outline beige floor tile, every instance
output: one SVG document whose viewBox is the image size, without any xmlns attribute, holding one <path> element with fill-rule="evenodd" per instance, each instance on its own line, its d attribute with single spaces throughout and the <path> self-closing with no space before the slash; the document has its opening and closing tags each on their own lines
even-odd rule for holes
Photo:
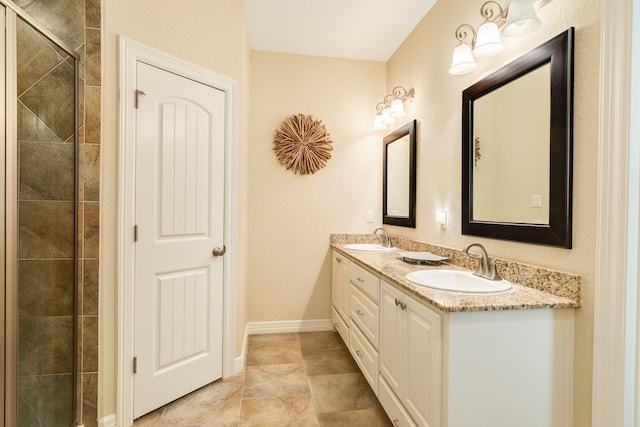
<svg viewBox="0 0 640 427">
<path fill-rule="evenodd" d="M 163 407 L 139 418 L 134 422 L 133 427 L 156 427 L 160 419 L 165 408 Z"/>
<path fill-rule="evenodd" d="M 309 395 L 299 395 L 280 397 L 243 400 L 240 422 L 240 427 L 284 427 L 288 426 L 303 427 L 320 427 Z"/>
<path fill-rule="evenodd" d="M 296 333 L 302 354 L 319 350 L 324 350 L 346 348 L 342 340 L 337 332 L 329 331 L 323 331 L 317 332 Z"/>
<path fill-rule="evenodd" d="M 260 343 L 268 343 L 272 344 L 280 342 L 297 341 L 296 333 L 277 333 L 275 334 L 256 334 L 248 336 L 248 345 L 251 346 L 251 344 Z"/>
<path fill-rule="evenodd" d="M 262 397 L 271 397 L 292 395 L 309 394 L 308 379 L 302 364 L 280 364 L 278 365 L 270 365 L 248 366 L 245 373 L 243 399 Z"/>
<path fill-rule="evenodd" d="M 242 386 L 241 375 L 226 380 L 222 380 L 204 387 L 190 394 L 179 400 L 167 405 L 157 427 L 188 426 L 225 426 L 237 424 L 241 408 Z"/>
<path fill-rule="evenodd" d="M 379 402 L 361 372 L 344 374 L 322 375 L 309 377 L 312 393 L 316 407 L 318 413 L 343 411 L 348 410 L 376 408 L 380 406 Z"/>
<path fill-rule="evenodd" d="M 321 427 L 392 427 L 393 424 L 382 408 L 354 410 L 318 414 L 318 420 Z"/>
<path fill-rule="evenodd" d="M 312 352 L 303 353 L 303 358 L 306 371 L 308 376 L 359 372 L 359 369 L 346 347 L 328 350 L 316 350 Z"/>
<path fill-rule="evenodd" d="M 297 363 L 302 364 L 302 359 L 298 343 L 297 341 L 286 341 L 276 340 L 272 342 L 253 342 L 249 344 L 247 355 L 247 366 Z"/>
</svg>

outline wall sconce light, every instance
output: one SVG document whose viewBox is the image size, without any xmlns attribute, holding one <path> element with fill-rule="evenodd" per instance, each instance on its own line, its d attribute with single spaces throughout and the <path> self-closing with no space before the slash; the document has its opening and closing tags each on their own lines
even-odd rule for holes
<svg viewBox="0 0 640 427">
<path fill-rule="evenodd" d="M 381 130 L 386 129 L 388 125 L 394 123 L 396 118 L 402 117 L 406 115 L 404 108 L 404 102 L 411 101 L 415 98 L 415 90 L 411 88 L 408 92 L 405 88 L 398 86 L 393 89 L 391 94 L 386 95 L 382 101 L 376 105 L 376 109 L 377 113 L 374 119 L 373 130 Z"/>
<path fill-rule="evenodd" d="M 452 61 L 449 73 L 453 75 L 459 75 L 468 73 L 474 70 L 476 66 L 474 57 L 478 58 L 494 56 L 504 50 L 497 21 L 507 22 L 501 33 L 506 36 L 519 36 L 535 30 L 541 23 L 536 14 L 532 0 L 513 0 L 506 12 L 496 1 L 487 1 L 481 5 L 480 14 L 485 20 L 477 31 L 469 24 L 462 24 L 456 30 L 455 36 L 459 43 L 454 50 Z M 470 37 L 470 41 L 466 41 Z"/>
</svg>

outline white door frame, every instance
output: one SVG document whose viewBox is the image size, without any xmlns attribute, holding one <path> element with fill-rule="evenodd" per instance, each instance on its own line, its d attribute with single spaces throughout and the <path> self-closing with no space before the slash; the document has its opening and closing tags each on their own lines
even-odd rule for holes
<svg viewBox="0 0 640 427">
<path fill-rule="evenodd" d="M 640 272 L 638 265 L 640 189 L 638 183 L 640 168 L 640 150 L 637 144 L 639 125 L 631 117 L 640 113 L 638 98 L 640 82 L 637 77 L 640 58 L 640 47 L 637 43 L 640 37 L 638 2 L 634 0 L 601 0 L 600 101 L 600 132 L 598 182 L 598 209 L 597 232 L 592 413 L 592 426 L 638 426 L 640 406 L 640 352 L 638 347 L 640 330 L 638 283 Z"/>
<path fill-rule="evenodd" d="M 117 413 L 118 425 L 129 426 L 133 421 L 133 373 L 132 369 L 134 341 L 133 332 L 134 311 L 133 296 L 134 258 L 133 233 L 135 197 L 133 188 L 135 152 L 135 116 L 136 62 L 141 61 L 225 92 L 225 211 L 224 240 L 227 250 L 224 261 L 223 302 L 223 353 L 222 368 L 223 378 L 235 374 L 234 340 L 235 324 L 235 292 L 232 284 L 236 275 L 236 205 L 237 171 L 236 149 L 237 131 L 237 82 L 231 79 L 120 35 L 119 40 L 119 81 L 119 109 L 118 177 L 117 256 L 118 306 Z"/>
</svg>

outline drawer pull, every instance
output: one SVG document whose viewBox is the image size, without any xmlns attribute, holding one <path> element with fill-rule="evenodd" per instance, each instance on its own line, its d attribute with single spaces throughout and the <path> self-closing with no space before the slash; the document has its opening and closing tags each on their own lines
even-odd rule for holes
<svg viewBox="0 0 640 427">
<path fill-rule="evenodd" d="M 398 419 L 394 419 L 393 422 L 394 426 L 398 427 L 400 424 L 399 425 L 399 421 Z"/>
<path fill-rule="evenodd" d="M 398 306 L 400 303 L 400 299 L 399 301 L 396 297 L 395 301 L 395 305 Z"/>
<path fill-rule="evenodd" d="M 363 355 L 359 350 L 355 350 L 356 355 L 361 358 L 363 357 Z"/>
<path fill-rule="evenodd" d="M 363 316 L 364 316 L 364 313 L 359 309 L 357 309 L 356 312 L 358 315 Z"/>
<path fill-rule="evenodd" d="M 401 310 L 405 310 L 406 308 L 406 304 L 402 302 L 400 302 L 399 305 L 401 309 Z"/>
<path fill-rule="evenodd" d="M 365 281 L 363 278 L 359 277 L 356 279 L 358 282 L 362 282 L 361 283 Z"/>
</svg>

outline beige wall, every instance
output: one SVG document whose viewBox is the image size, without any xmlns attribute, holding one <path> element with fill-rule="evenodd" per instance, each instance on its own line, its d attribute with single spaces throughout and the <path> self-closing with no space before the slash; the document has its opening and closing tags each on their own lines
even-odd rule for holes
<svg viewBox="0 0 640 427">
<path fill-rule="evenodd" d="M 455 44 L 454 31 L 459 24 L 468 23 L 478 26 L 482 21 L 476 4 L 471 4 L 466 0 L 439 1 L 388 62 L 388 90 L 397 84 L 416 88 L 416 100 L 408 110 L 419 121 L 417 229 L 389 227 L 392 233 L 459 249 L 474 240 L 483 243 L 491 255 L 580 274 L 583 278 L 583 308 L 576 310 L 574 404 L 574 426 L 591 426 L 591 390 L 592 372 L 596 205 L 599 63 L 600 2 L 596 0 L 577 0 L 553 1 L 538 12 L 543 24 L 535 33 L 515 39 L 504 38 L 505 50 L 500 56 L 478 61 L 479 67 L 475 72 L 464 76 L 450 76 L 447 72 Z M 575 64 L 573 250 L 568 250 L 461 235 L 461 92 L 479 79 L 552 37 L 566 30 L 570 25 L 576 27 Z M 442 232 L 433 219 L 437 209 L 447 209 L 450 227 Z"/>
<path fill-rule="evenodd" d="M 183 4 L 165 0 L 104 0 L 103 91 L 102 202 L 101 222 L 100 299 L 100 341 L 99 418 L 116 411 L 117 295 L 115 248 L 117 196 L 117 162 L 118 58 L 117 35 L 123 35 L 143 43 L 237 80 L 239 84 L 238 103 L 238 178 L 240 195 L 246 192 L 247 173 L 246 168 L 246 146 L 248 123 L 248 49 L 246 41 L 244 21 L 244 3 L 240 0 L 191 0 Z M 238 275 L 235 281 L 235 289 L 238 301 L 236 311 L 238 352 L 239 354 L 245 319 L 245 278 L 243 261 L 246 257 L 246 210 L 238 205 Z"/>
<path fill-rule="evenodd" d="M 385 95 L 386 76 L 384 63 L 302 56 L 252 51 L 251 56 L 251 121 L 249 167 L 249 279 L 247 307 L 249 322 L 288 320 L 328 319 L 330 315 L 331 269 L 329 250 L 329 234 L 337 232 L 372 232 L 381 222 L 381 182 L 382 140 L 370 131 L 376 105 Z M 324 122 L 333 139 L 332 157 L 324 168 L 311 175 L 297 175 L 281 166 L 273 151 L 273 134 L 285 118 L 296 113 L 310 114 Z M 365 223 L 367 209 L 375 209 L 377 221 L 374 225 Z"/>
</svg>

